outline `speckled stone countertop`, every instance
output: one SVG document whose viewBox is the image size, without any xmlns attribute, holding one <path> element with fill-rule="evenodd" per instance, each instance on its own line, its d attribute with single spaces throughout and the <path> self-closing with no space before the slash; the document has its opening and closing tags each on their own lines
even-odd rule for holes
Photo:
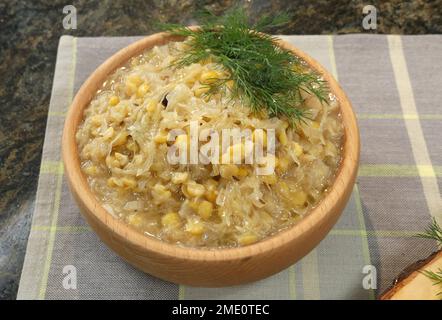
<svg viewBox="0 0 442 320">
<path fill-rule="evenodd" d="M 121 1 L 71 1 L 77 10 L 78 21 L 76 30 L 64 30 L 62 23 L 64 16 L 62 10 L 67 1 L 20 1 L 0 1 L 0 112 L 0 299 L 15 299 L 28 236 L 37 184 L 40 161 L 58 42 L 61 35 L 66 34 L 77 36 L 115 36 L 146 35 L 155 31 L 155 21 L 170 22 L 194 23 L 194 13 L 203 6 L 219 14 L 237 1 L 162 0 L 144 1 L 127 0 Z M 361 27 L 362 9 L 367 3 L 361 0 L 343 1 L 275 0 L 239 1 L 250 13 L 251 18 L 265 13 L 283 11 L 290 13 L 293 18 L 289 24 L 273 31 L 282 34 L 318 34 L 368 32 Z M 406 3 L 395 1 L 370 1 L 378 10 L 378 29 L 370 32 L 411 34 L 442 33 L 442 7 L 439 1 L 410 1 Z"/>
</svg>

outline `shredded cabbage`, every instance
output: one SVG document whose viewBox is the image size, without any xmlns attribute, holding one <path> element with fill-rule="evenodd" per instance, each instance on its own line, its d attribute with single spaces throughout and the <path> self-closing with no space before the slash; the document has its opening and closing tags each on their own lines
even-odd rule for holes
<svg viewBox="0 0 442 320">
<path fill-rule="evenodd" d="M 209 73 L 221 76 L 219 66 L 209 61 L 176 70 L 170 66 L 181 50 L 185 50 L 185 43 L 175 42 L 146 51 L 112 74 L 84 111 L 84 120 L 76 132 L 82 168 L 94 193 L 109 213 L 123 220 L 148 236 L 153 236 L 168 242 L 187 246 L 208 247 L 238 246 L 253 243 L 293 224 L 307 214 L 320 200 L 332 182 L 340 161 L 343 132 L 338 100 L 330 93 L 328 104 L 322 104 L 313 96 L 303 93 L 305 106 L 311 110 L 311 121 L 290 127 L 285 119 L 271 118 L 264 114 L 255 114 L 237 99 L 232 99 L 227 89 L 209 96 L 204 94 L 203 75 Z M 222 164 L 170 164 L 166 158 L 171 142 L 167 141 L 168 133 L 175 128 L 188 132 L 190 121 L 198 121 L 200 130 L 211 129 L 219 133 L 227 128 L 276 130 L 276 172 L 270 176 L 261 176 L 254 174 L 257 164 L 226 165 Z"/>
</svg>

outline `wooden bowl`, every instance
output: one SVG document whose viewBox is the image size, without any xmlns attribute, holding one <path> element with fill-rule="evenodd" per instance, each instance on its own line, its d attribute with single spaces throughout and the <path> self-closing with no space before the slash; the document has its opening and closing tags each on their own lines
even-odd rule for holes
<svg viewBox="0 0 442 320">
<path fill-rule="evenodd" d="M 164 33 L 158 33 L 142 39 L 117 52 L 96 69 L 85 82 L 76 95 L 66 117 L 62 141 L 62 151 L 66 176 L 72 193 L 84 217 L 103 242 L 134 266 L 148 273 L 165 280 L 186 285 L 214 287 L 234 285 L 258 280 L 283 270 L 303 257 L 323 239 L 338 219 L 351 194 L 357 173 L 360 147 L 358 127 L 351 105 L 347 97 L 334 78 L 317 62 L 302 51 L 283 41 L 279 45 L 290 50 L 303 59 L 327 81 L 331 91 L 335 94 L 340 103 L 345 135 L 343 146 L 342 161 L 334 182 L 326 195 L 314 209 L 295 225 L 287 229 L 254 244 L 242 247 L 217 249 L 186 248 L 164 242 L 144 235 L 123 222 L 115 218 L 104 209 L 94 196 L 80 167 L 80 160 L 75 136 L 77 129 L 83 118 L 83 112 L 105 80 L 114 70 L 123 65 L 131 58 L 156 45 L 163 45 L 170 41 L 178 41 L 183 40 Z"/>
</svg>

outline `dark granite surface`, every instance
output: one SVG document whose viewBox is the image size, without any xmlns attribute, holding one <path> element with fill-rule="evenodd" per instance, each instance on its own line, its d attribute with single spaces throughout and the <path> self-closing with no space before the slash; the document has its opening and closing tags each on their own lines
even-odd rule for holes
<svg viewBox="0 0 442 320">
<path fill-rule="evenodd" d="M 0 299 L 15 299 L 26 246 L 36 189 L 40 161 L 58 42 L 60 36 L 67 33 L 76 36 L 109 36 L 146 35 L 155 31 L 153 26 L 155 21 L 192 23 L 197 8 L 205 7 L 220 13 L 237 1 L 164 0 L 142 1 L 127 0 L 123 1 L 55 1 L 51 0 L 35 1 L 0 0 L 0 203 Z M 287 26 L 274 30 L 275 33 L 292 34 L 317 34 L 367 32 L 361 26 L 363 5 L 374 4 L 378 10 L 378 29 L 370 32 L 411 34 L 442 33 L 442 1 L 411 1 L 404 3 L 400 1 L 339 1 L 279 0 L 275 1 L 253 0 L 239 2 L 247 7 L 252 18 L 266 12 L 287 11 L 293 15 L 293 19 Z M 77 30 L 63 30 L 63 6 L 70 3 L 76 7 L 78 19 Z"/>
</svg>

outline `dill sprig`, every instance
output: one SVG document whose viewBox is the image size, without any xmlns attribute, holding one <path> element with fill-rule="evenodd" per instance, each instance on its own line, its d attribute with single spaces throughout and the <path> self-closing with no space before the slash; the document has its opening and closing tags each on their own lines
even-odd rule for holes
<svg viewBox="0 0 442 320">
<path fill-rule="evenodd" d="M 442 285 L 442 270 L 440 267 L 436 272 L 425 270 L 421 271 L 422 275 L 423 274 L 431 280 L 432 280 L 433 284 L 433 285 L 437 286 L 438 285 Z M 437 295 L 442 295 L 442 291 L 440 292 L 438 292 Z"/>
<path fill-rule="evenodd" d="M 311 72 L 307 72 L 303 62 L 289 51 L 282 48 L 276 44 L 277 38 L 261 32 L 269 28 L 282 25 L 288 21 L 288 15 L 281 14 L 274 17 L 267 16 L 261 17 L 255 24 L 250 24 L 245 11 L 239 7 L 229 11 L 225 15 L 218 17 L 208 12 L 204 15 L 199 30 L 194 30 L 185 26 L 173 24 L 162 25 L 167 31 L 174 35 L 186 37 L 188 47 L 176 61 L 173 66 L 182 67 L 210 59 L 221 66 L 226 76 L 221 79 L 216 79 L 207 85 L 209 89 L 207 94 L 212 94 L 225 87 L 227 82 L 233 83 L 230 88 L 232 98 L 238 97 L 244 103 L 250 106 L 253 111 L 258 112 L 266 110 L 270 116 L 286 117 L 291 123 L 295 120 L 305 121 L 308 116 L 308 110 L 303 106 L 302 91 L 315 95 L 322 102 L 327 103 L 325 82 Z"/>
<path fill-rule="evenodd" d="M 420 233 L 416 236 L 418 237 L 428 239 L 436 240 L 439 246 L 442 246 L 442 230 L 441 226 L 437 223 L 436 219 L 433 218 L 433 220 L 429 227 L 426 229 L 424 233 Z M 427 270 L 420 271 L 420 272 L 431 280 L 432 280 L 434 286 L 435 285 L 442 285 L 442 270 L 440 267 L 437 272 L 435 272 Z M 442 295 L 442 291 L 438 293 L 438 295 Z"/>
<path fill-rule="evenodd" d="M 423 238 L 436 240 L 440 246 L 441 244 L 442 246 L 442 229 L 434 218 L 433 219 L 433 220 L 429 227 L 426 229 L 424 233 L 420 233 L 416 236 L 422 238 Z"/>
</svg>

